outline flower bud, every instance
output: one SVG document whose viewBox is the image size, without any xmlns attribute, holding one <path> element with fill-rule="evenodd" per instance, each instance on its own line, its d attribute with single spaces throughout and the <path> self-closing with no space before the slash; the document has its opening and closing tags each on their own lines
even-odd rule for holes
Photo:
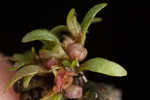
<svg viewBox="0 0 150 100">
<path fill-rule="evenodd" d="M 54 66 L 58 64 L 58 60 L 54 58 L 50 58 L 52 59 L 49 59 L 43 62 L 43 65 L 48 69 L 50 69 Z"/>
<path fill-rule="evenodd" d="M 67 36 L 65 36 L 65 38 L 63 42 L 63 47 L 65 48 L 69 45 L 74 43 L 75 41 L 71 38 Z"/>
<path fill-rule="evenodd" d="M 82 87 L 76 85 L 72 85 L 66 89 L 65 92 L 65 96 L 70 99 L 78 99 L 82 97 L 82 93 L 83 91 Z"/>
<path fill-rule="evenodd" d="M 70 44 L 67 48 L 67 53 L 72 60 L 78 59 L 76 60 L 80 61 L 83 61 L 85 58 L 87 54 L 87 52 L 86 48 L 84 48 L 81 44 L 77 43 L 73 43 L 75 44 Z"/>
</svg>

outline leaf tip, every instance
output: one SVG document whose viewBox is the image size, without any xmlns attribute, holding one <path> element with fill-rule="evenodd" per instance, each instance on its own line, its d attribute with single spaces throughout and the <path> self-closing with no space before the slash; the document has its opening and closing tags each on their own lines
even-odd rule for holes
<svg viewBox="0 0 150 100">
<path fill-rule="evenodd" d="M 72 8 L 71 11 L 75 12 L 75 8 Z"/>
<path fill-rule="evenodd" d="M 113 75 L 117 77 L 122 77 L 127 76 L 128 73 L 126 69 L 120 66 L 120 71 L 117 73 L 116 71 L 116 75 Z"/>
<path fill-rule="evenodd" d="M 103 3 L 103 4 L 105 8 L 108 4 L 109 3 Z"/>
<path fill-rule="evenodd" d="M 102 5 L 103 7 L 103 8 L 107 6 L 109 4 L 107 3 L 101 3 L 98 5 Z"/>
<path fill-rule="evenodd" d="M 26 38 L 26 36 L 24 36 L 21 41 L 23 43 L 27 43 L 28 41 Z"/>
<path fill-rule="evenodd" d="M 124 69 L 122 75 L 123 76 L 127 76 L 128 72 Z"/>
</svg>

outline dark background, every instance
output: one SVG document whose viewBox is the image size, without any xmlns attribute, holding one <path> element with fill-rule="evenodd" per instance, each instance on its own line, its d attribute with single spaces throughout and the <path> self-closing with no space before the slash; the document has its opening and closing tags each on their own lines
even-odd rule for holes
<svg viewBox="0 0 150 100">
<path fill-rule="evenodd" d="M 83 17 L 88 10 L 94 5 L 101 2 L 106 2 L 110 4 L 96 16 L 103 17 L 103 22 L 91 25 L 89 29 L 89 33 L 87 36 L 86 48 L 87 47 L 89 53 L 87 58 L 99 57 L 103 57 L 117 62 L 123 66 L 128 72 L 128 77 L 118 78 L 109 77 L 102 75 L 98 75 L 95 73 L 88 73 L 89 79 L 96 81 L 102 81 L 111 82 L 115 84 L 125 92 L 123 96 L 124 100 L 130 100 L 133 93 L 133 87 L 135 86 L 135 82 L 130 80 L 131 78 L 135 78 L 133 73 L 137 71 L 133 69 L 138 66 L 137 61 L 135 65 L 135 59 L 138 54 L 141 54 L 135 48 L 140 47 L 141 43 L 137 41 L 142 40 L 142 35 L 138 35 L 141 27 L 137 24 L 142 20 L 143 25 L 148 21 L 144 18 L 148 16 L 143 14 L 143 11 L 141 6 L 127 2 L 121 2 L 117 4 L 114 4 L 113 9 L 113 15 L 112 12 L 112 0 L 84 0 L 86 1 L 80 0 L 54 0 L 58 3 L 52 3 L 40 2 L 40 4 L 32 4 L 29 2 L 23 2 L 19 4 L 14 5 L 10 3 L 2 4 L 0 11 L 0 52 L 1 52 L 7 55 L 11 55 L 16 52 L 22 52 L 28 49 L 33 45 L 38 45 L 38 43 L 23 44 L 20 42 L 22 37 L 28 32 L 34 29 L 41 28 L 46 28 L 50 29 L 55 26 L 61 24 L 65 24 L 66 20 L 65 19 L 68 12 L 72 7 L 76 8 L 78 15 L 78 19 L 81 23 Z M 140 77 L 138 74 L 136 77 Z"/>
</svg>

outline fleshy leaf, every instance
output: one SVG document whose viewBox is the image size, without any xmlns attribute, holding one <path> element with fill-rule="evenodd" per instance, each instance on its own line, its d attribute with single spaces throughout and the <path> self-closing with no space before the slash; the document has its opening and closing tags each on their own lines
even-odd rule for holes
<svg viewBox="0 0 150 100">
<path fill-rule="evenodd" d="M 62 93 L 53 93 L 49 94 L 40 99 L 41 100 L 62 100 L 63 98 L 63 97 Z"/>
<path fill-rule="evenodd" d="M 68 59 L 69 57 L 68 56 L 61 46 L 57 45 L 59 46 L 57 46 L 54 48 L 53 49 L 53 50 L 40 49 L 39 53 L 41 53 L 39 54 L 43 56 L 43 58 L 47 58 L 45 59 L 53 57 L 60 59 Z"/>
<path fill-rule="evenodd" d="M 24 65 L 23 61 L 22 63 L 16 63 L 16 66 L 15 67 L 11 67 L 7 70 L 11 71 L 15 71 L 22 67 Z"/>
<path fill-rule="evenodd" d="M 77 19 L 75 15 L 76 13 L 74 8 L 72 9 L 71 9 L 67 16 L 67 20 L 66 23 L 67 21 L 67 26 L 73 37 L 78 38 L 81 36 L 81 27 L 77 20 Z"/>
<path fill-rule="evenodd" d="M 63 60 L 62 62 L 63 66 L 68 67 L 72 66 L 71 65 L 71 62 L 68 60 Z"/>
<path fill-rule="evenodd" d="M 20 79 L 22 79 L 24 77 L 37 74 L 40 73 L 38 74 L 44 73 L 48 73 L 48 71 L 42 67 L 35 65 L 28 65 L 24 67 L 23 67 L 15 73 L 7 85 L 5 90 L 7 91 L 14 83 Z"/>
<path fill-rule="evenodd" d="M 10 60 L 17 62 L 15 63 L 15 67 L 11 67 L 7 70 L 11 71 L 15 71 L 22 67 L 22 66 L 30 64 L 33 64 L 35 59 L 37 55 L 36 54 L 35 48 L 33 46 L 32 49 L 27 51 L 26 52 L 21 54 L 21 53 L 14 54 L 12 58 Z"/>
<path fill-rule="evenodd" d="M 48 71 L 49 73 L 57 70 L 63 68 L 60 66 L 56 66 L 54 67 Z"/>
<path fill-rule="evenodd" d="M 90 25 L 92 22 L 97 13 L 103 9 L 103 8 L 107 6 L 107 3 L 103 3 L 96 5 L 90 9 L 86 15 L 85 16 L 81 24 L 82 32 L 81 44 L 82 42 L 83 46 L 86 38 L 86 34 Z"/>
<path fill-rule="evenodd" d="M 35 30 L 34 30 L 28 33 L 23 37 L 22 42 L 25 43 L 34 41 L 38 40 L 42 42 L 44 44 L 43 48 L 49 49 L 53 49 L 58 43 L 59 45 L 59 41 L 57 37 L 48 30 L 46 29 L 37 29 Z"/>
<path fill-rule="evenodd" d="M 59 25 L 55 27 L 50 30 L 50 32 L 57 36 L 59 36 L 61 32 L 69 32 L 68 28 L 66 27 L 68 26 L 63 25 Z"/>
<path fill-rule="evenodd" d="M 33 41 L 38 40 L 43 41 L 41 42 L 45 45 L 41 48 L 44 49 L 49 50 L 49 51 L 52 55 L 53 56 L 61 57 L 62 56 L 66 56 L 65 52 L 61 46 L 57 37 L 49 31 L 45 29 L 38 29 L 36 30 L 32 30 L 34 31 L 30 32 L 26 35 L 24 37 L 22 41 L 23 43 L 24 41 L 24 43 Z"/>
<path fill-rule="evenodd" d="M 71 62 L 68 60 L 63 60 L 62 62 L 63 66 L 67 67 L 71 67 L 72 68 L 77 66 L 78 62 L 78 60 L 74 60 Z"/>
<path fill-rule="evenodd" d="M 37 55 L 36 52 L 35 48 L 33 47 L 31 48 L 32 56 L 33 60 L 35 60 Z"/>
<path fill-rule="evenodd" d="M 24 77 L 23 84 L 24 88 L 28 88 L 30 82 L 32 78 L 33 78 L 35 74 L 33 75 L 31 75 Z M 49 73 L 57 70 L 61 68 L 62 67 L 57 66 L 53 67 L 50 71 L 49 69 L 46 73 Z"/>
<path fill-rule="evenodd" d="M 78 62 L 77 58 L 76 60 L 73 60 L 71 66 L 72 68 L 77 66 Z"/>
<path fill-rule="evenodd" d="M 94 72 L 96 72 L 111 76 L 126 76 L 127 74 L 127 72 L 123 67 L 116 63 L 103 58 L 99 58 L 101 57 L 97 58 L 91 59 L 85 62 L 78 68 L 77 67 L 77 72 L 83 71 L 84 70 L 88 70 Z"/>
<path fill-rule="evenodd" d="M 52 34 L 49 30 L 45 29 L 38 29 L 34 30 L 28 33 L 23 37 L 22 42 L 25 43 L 35 41 L 35 40 L 46 41 L 54 42 L 58 42 L 58 40 L 56 36 Z"/>
<path fill-rule="evenodd" d="M 52 100 L 62 100 L 63 96 L 61 93 L 59 93 L 54 95 L 49 99 Z"/>
<path fill-rule="evenodd" d="M 23 84 L 24 88 L 27 88 L 31 80 L 34 75 L 30 75 L 25 77 L 24 76 Z"/>
<path fill-rule="evenodd" d="M 29 64 L 33 63 L 33 57 L 32 52 L 33 51 L 29 50 L 24 53 L 20 54 L 21 53 L 15 54 L 13 55 L 12 60 L 20 63 Z"/>
</svg>

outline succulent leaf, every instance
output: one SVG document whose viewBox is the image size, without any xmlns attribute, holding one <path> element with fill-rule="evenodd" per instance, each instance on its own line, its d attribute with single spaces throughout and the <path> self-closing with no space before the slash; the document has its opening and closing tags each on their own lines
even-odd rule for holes
<svg viewBox="0 0 150 100">
<path fill-rule="evenodd" d="M 67 26 L 73 37 L 78 38 L 76 39 L 80 38 L 81 34 L 81 27 L 77 20 L 77 19 L 75 15 L 76 13 L 74 8 L 72 8 L 69 12 L 67 16 L 67 20 L 66 23 L 67 21 Z"/>
<path fill-rule="evenodd" d="M 28 33 L 23 37 L 22 42 L 24 43 L 31 42 L 37 40 L 44 41 L 42 40 L 46 41 L 55 42 L 59 42 L 56 36 L 52 34 L 49 30 L 45 29 L 37 29 L 35 30 L 34 30 Z"/>
<path fill-rule="evenodd" d="M 83 20 L 81 24 L 82 32 L 81 44 L 82 42 L 83 46 L 86 38 L 86 34 L 90 25 L 92 22 L 97 13 L 103 9 L 103 8 L 107 6 L 107 3 L 100 3 L 102 4 L 98 4 L 93 7 L 88 11 Z"/>
<path fill-rule="evenodd" d="M 61 32 L 69 32 L 68 28 L 66 27 L 68 26 L 63 25 L 60 25 L 56 26 L 50 30 L 50 32 L 57 36 L 59 36 Z"/>
<path fill-rule="evenodd" d="M 71 66 L 72 68 L 77 67 L 79 62 L 78 61 L 76 58 L 74 61 L 73 59 Z"/>
<path fill-rule="evenodd" d="M 45 69 L 43 68 L 45 67 L 41 67 L 37 65 L 28 65 L 22 68 L 16 72 L 8 83 L 5 89 L 7 91 L 14 83 L 20 79 L 21 79 L 27 76 L 38 74 L 44 73 L 48 73 L 49 72 Z"/>
<path fill-rule="evenodd" d="M 68 60 L 63 60 L 62 62 L 63 66 L 68 67 L 72 66 L 71 65 L 71 62 Z"/>
<path fill-rule="evenodd" d="M 16 66 L 8 68 L 9 71 L 16 71 L 23 66 L 24 66 L 24 63 L 16 63 Z"/>
<path fill-rule="evenodd" d="M 54 57 L 60 59 L 68 59 L 69 57 L 68 56 L 62 47 L 58 45 L 58 47 L 57 45 L 54 49 L 53 47 L 53 50 L 40 49 L 39 53 L 45 57 L 43 58 L 49 58 Z"/>
<path fill-rule="evenodd" d="M 111 76 L 126 76 L 127 74 L 127 72 L 123 67 L 116 63 L 103 58 L 97 57 L 99 58 L 94 58 L 87 61 L 82 64 L 81 65 L 78 69 L 77 67 L 77 71 L 79 72 L 85 70 L 86 70 L 94 72 L 100 73 Z"/>
<path fill-rule="evenodd" d="M 23 84 L 24 88 L 27 88 L 31 80 L 34 75 L 30 75 L 25 77 L 24 76 Z"/>
<path fill-rule="evenodd" d="M 59 45 L 59 41 L 57 37 L 48 30 L 46 29 L 37 29 L 35 30 L 34 30 L 28 33 L 23 37 L 22 42 L 25 43 L 34 41 L 38 40 L 40 41 L 45 45 L 42 47 L 49 49 L 53 49 L 58 43 Z"/>
</svg>

